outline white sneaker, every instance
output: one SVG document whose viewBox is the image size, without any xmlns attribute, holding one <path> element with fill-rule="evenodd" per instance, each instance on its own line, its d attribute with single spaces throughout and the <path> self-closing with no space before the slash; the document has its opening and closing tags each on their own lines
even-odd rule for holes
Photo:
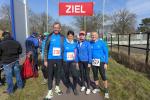
<svg viewBox="0 0 150 100">
<path fill-rule="evenodd" d="M 95 94 L 101 91 L 99 90 L 101 89 L 95 89 L 91 91 Z"/>
<path fill-rule="evenodd" d="M 52 90 L 49 90 L 47 95 L 46 98 L 47 99 L 52 99 L 53 98 L 53 94 Z"/>
<path fill-rule="evenodd" d="M 87 87 L 83 86 L 81 88 L 81 92 L 84 92 L 86 88 Z"/>
<path fill-rule="evenodd" d="M 103 96 L 107 99 L 109 99 L 109 93 L 105 93 L 105 96 Z"/>
<path fill-rule="evenodd" d="M 57 95 L 62 95 L 64 93 L 60 90 L 59 86 L 56 86 L 55 89 L 55 93 L 59 94 Z"/>
<path fill-rule="evenodd" d="M 86 93 L 88 96 L 91 92 L 91 90 L 89 89 L 88 90 L 87 88 Z"/>
</svg>

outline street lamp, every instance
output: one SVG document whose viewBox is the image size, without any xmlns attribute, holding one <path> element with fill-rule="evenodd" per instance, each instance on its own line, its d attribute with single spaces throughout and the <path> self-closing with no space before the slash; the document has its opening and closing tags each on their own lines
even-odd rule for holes
<svg viewBox="0 0 150 100">
<path fill-rule="evenodd" d="M 105 2 L 107 1 L 103 0 L 103 35 L 104 33 L 104 17 L 105 17 L 104 15 L 105 11 L 104 13 L 105 6 Z"/>
<path fill-rule="evenodd" d="M 46 8 L 47 6 L 47 33 L 48 31 L 48 15 L 49 17 L 48 12 L 48 2 L 49 4 L 48 0 L 47 0 L 46 4 L 47 2 L 46 6 L 47 4 Z"/>
</svg>

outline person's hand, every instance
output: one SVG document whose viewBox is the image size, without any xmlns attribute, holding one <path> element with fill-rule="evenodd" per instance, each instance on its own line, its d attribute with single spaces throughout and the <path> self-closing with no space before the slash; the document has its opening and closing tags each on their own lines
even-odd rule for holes
<svg viewBox="0 0 150 100">
<path fill-rule="evenodd" d="M 88 68 L 92 67 L 91 66 L 91 64 L 88 64 Z"/>
<path fill-rule="evenodd" d="M 44 61 L 44 65 L 47 67 L 48 66 L 48 62 L 46 61 Z"/>
<path fill-rule="evenodd" d="M 107 70 L 108 66 L 107 64 L 104 64 L 104 69 Z"/>
</svg>

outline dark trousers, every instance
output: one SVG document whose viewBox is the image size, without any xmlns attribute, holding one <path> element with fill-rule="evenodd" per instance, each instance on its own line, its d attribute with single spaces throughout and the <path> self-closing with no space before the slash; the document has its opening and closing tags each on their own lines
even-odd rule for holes
<svg viewBox="0 0 150 100">
<path fill-rule="evenodd" d="M 1 79 L 1 69 L 0 72 L 0 84 L 2 80 Z"/>
<path fill-rule="evenodd" d="M 103 81 L 106 81 L 107 80 L 106 73 L 104 66 L 105 63 L 101 62 L 100 65 L 101 66 L 92 66 L 92 68 L 94 80 L 95 81 L 99 80 L 98 75 L 98 70 L 100 74 Z"/>
<path fill-rule="evenodd" d="M 48 69 L 44 64 L 44 60 L 42 60 L 42 67 L 41 68 L 44 79 L 47 79 L 48 77 Z"/>
<path fill-rule="evenodd" d="M 2 69 L 2 65 L 0 63 L 0 83 L 2 83 L 1 75 Z"/>
<path fill-rule="evenodd" d="M 77 84 L 78 82 L 79 76 L 78 72 L 76 68 L 76 64 L 73 62 L 64 62 L 63 65 L 64 72 L 65 74 L 66 84 L 67 88 L 72 87 L 74 91 L 75 88 L 76 89 Z M 70 75 L 73 79 L 73 85 L 70 80 Z"/>
<path fill-rule="evenodd" d="M 53 81 L 54 77 L 56 82 L 54 83 L 58 86 L 60 82 L 61 69 L 62 65 L 62 60 L 57 60 L 59 59 L 55 60 L 57 59 L 53 60 L 48 60 L 48 89 L 51 90 L 52 88 Z"/>
<path fill-rule="evenodd" d="M 33 52 L 33 57 L 34 67 L 34 71 L 38 71 L 38 52 Z"/>
<path fill-rule="evenodd" d="M 85 81 L 87 84 L 87 88 L 90 88 L 90 75 L 89 77 L 90 68 L 88 68 L 88 62 L 84 61 L 83 61 L 79 62 L 79 64 L 80 74 L 82 86 L 85 86 Z"/>
</svg>

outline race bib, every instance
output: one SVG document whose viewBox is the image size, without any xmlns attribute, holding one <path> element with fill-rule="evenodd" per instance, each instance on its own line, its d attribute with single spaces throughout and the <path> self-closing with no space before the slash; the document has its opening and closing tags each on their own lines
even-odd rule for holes
<svg viewBox="0 0 150 100">
<path fill-rule="evenodd" d="M 100 59 L 93 59 L 92 61 L 92 65 L 95 66 L 100 66 Z"/>
<path fill-rule="evenodd" d="M 67 60 L 74 60 L 74 52 L 67 52 Z"/>
<path fill-rule="evenodd" d="M 60 56 L 60 48 L 54 47 L 53 50 L 53 56 Z"/>
</svg>

